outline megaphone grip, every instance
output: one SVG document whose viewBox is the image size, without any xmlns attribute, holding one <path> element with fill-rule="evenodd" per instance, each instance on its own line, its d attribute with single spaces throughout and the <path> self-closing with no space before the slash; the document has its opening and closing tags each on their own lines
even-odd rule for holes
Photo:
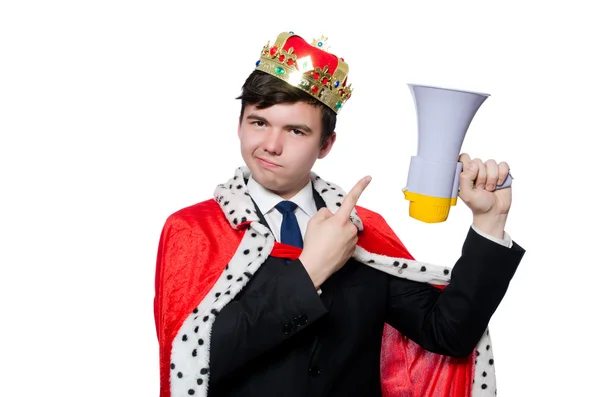
<svg viewBox="0 0 600 397">
<path fill-rule="evenodd" d="M 496 189 L 501 189 L 510 187 L 512 184 L 513 179 L 512 176 L 509 170 L 509 173 L 507 177 L 504 182 L 500 185 L 496 185 Z M 459 162 L 458 165 L 459 165 L 458 169 L 456 182 L 455 185 L 457 187 L 458 185 L 458 174 L 459 176 L 461 171 L 462 173 L 462 163 Z M 454 191 L 458 192 L 458 190 L 456 187 Z"/>
<path fill-rule="evenodd" d="M 501 189 L 506 188 L 511 186 L 512 184 L 513 179 L 511 173 L 510 175 L 510 171 L 506 179 L 503 184 L 499 185 L 497 185 L 496 189 Z"/>
<path fill-rule="evenodd" d="M 419 156 L 412 156 L 409 169 L 407 184 L 404 190 L 422 195 L 441 198 L 457 198 L 459 187 L 459 177 L 462 170 L 462 162 L 446 162 L 432 161 Z M 512 185 L 513 178 L 510 174 L 502 184 L 497 186 L 497 189 L 507 188 Z"/>
</svg>

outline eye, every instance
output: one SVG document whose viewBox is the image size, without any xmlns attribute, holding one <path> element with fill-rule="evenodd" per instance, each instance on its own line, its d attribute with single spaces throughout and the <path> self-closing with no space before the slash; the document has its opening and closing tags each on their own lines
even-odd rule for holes
<svg viewBox="0 0 600 397">
<path fill-rule="evenodd" d="M 261 127 L 266 125 L 264 121 L 257 120 L 250 123 L 253 125 L 257 125 L 255 126 Z"/>
<path fill-rule="evenodd" d="M 295 135 L 304 135 L 304 132 L 302 130 L 296 129 L 292 129 L 291 132 Z"/>
</svg>

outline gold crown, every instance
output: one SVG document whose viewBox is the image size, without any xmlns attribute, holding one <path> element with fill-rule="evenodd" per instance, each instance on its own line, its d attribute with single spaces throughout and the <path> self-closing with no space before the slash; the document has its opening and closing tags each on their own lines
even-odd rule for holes
<svg viewBox="0 0 600 397">
<path fill-rule="evenodd" d="M 330 108 L 337 114 L 351 96 L 352 90 L 351 84 L 346 86 L 346 82 L 349 68 L 343 58 L 339 58 L 323 49 L 327 38 L 322 36 L 309 44 L 300 37 L 290 32 L 280 33 L 272 46 L 269 42 L 263 48 L 260 59 L 256 64 L 256 69 L 268 73 L 309 94 Z"/>
</svg>

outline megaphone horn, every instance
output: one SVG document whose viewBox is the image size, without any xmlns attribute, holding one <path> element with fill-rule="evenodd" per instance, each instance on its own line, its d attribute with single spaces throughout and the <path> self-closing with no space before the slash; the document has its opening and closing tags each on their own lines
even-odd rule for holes
<svg viewBox="0 0 600 397">
<path fill-rule="evenodd" d="M 462 171 L 462 163 L 457 161 L 466 133 L 476 113 L 485 100 L 490 96 L 489 94 L 423 85 L 408 84 L 414 100 L 418 123 L 418 146 L 417 155 L 411 157 L 407 183 L 403 190 L 406 199 L 410 201 L 409 208 L 409 215 L 418 220 L 429 223 L 443 222 L 447 219 L 451 206 L 456 205 L 459 185 L 459 176 Z M 513 183 L 510 174 L 502 185 L 497 186 L 498 189 L 509 187 Z"/>
</svg>

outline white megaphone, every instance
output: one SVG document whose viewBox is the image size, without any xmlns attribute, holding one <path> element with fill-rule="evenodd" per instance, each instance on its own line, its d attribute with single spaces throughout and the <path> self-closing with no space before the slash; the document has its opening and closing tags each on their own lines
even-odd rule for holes
<svg viewBox="0 0 600 397">
<path fill-rule="evenodd" d="M 409 208 L 409 215 L 418 220 L 429 223 L 443 222 L 447 219 L 451 206 L 456 205 L 459 185 L 459 176 L 462 171 L 462 163 L 457 161 L 468 128 L 474 116 L 484 101 L 490 96 L 489 94 L 412 84 L 408 84 L 413 96 L 418 120 L 418 146 L 417 155 L 411 157 L 407 183 L 403 190 L 406 199 L 410 201 Z M 510 187 L 513 178 L 509 175 L 504 183 L 496 188 Z"/>
</svg>

